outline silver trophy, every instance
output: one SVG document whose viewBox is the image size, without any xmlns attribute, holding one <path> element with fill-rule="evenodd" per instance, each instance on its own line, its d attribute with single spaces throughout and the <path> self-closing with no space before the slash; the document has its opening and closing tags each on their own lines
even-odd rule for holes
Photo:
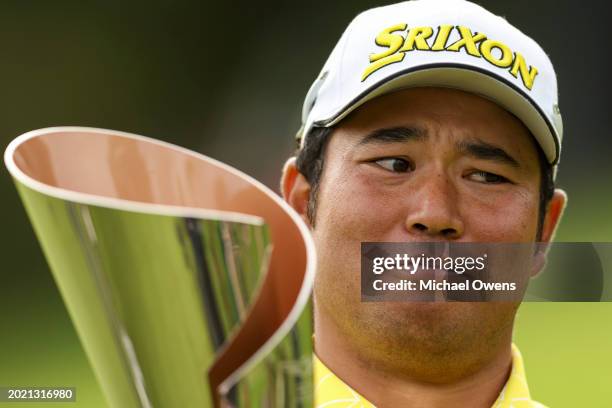
<svg viewBox="0 0 612 408">
<path fill-rule="evenodd" d="M 16 138 L 5 151 L 5 164 L 12 175 L 37 236 L 79 336 L 110 407 L 312 407 L 312 322 L 310 296 L 314 273 L 314 246 L 307 228 L 297 214 L 274 193 L 255 180 L 229 166 L 186 149 L 141 136 L 103 129 L 60 127 L 33 131 Z"/>
</svg>

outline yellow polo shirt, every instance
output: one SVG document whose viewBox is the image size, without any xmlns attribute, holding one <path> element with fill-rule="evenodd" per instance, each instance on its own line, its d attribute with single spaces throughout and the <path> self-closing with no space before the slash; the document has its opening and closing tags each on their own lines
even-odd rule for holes
<svg viewBox="0 0 612 408">
<path fill-rule="evenodd" d="M 315 408 L 376 408 L 368 401 L 340 379 L 313 354 L 314 363 L 313 370 L 315 389 Z M 512 369 L 509 377 L 492 408 L 545 408 L 543 405 L 531 399 L 526 378 L 522 356 L 516 346 L 512 343 Z"/>
</svg>

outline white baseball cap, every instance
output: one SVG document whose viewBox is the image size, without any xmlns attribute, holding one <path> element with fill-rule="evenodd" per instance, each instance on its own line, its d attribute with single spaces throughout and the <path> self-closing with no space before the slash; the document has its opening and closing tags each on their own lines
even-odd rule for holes
<svg viewBox="0 0 612 408">
<path fill-rule="evenodd" d="M 463 0 L 414 0 L 368 10 L 355 17 L 344 32 L 306 96 L 302 113 L 302 126 L 297 135 L 303 147 L 308 133 L 314 126 L 329 127 L 336 124 L 359 106 L 376 97 L 400 89 L 431 86 L 452 88 L 474 93 L 494 101 L 521 120 L 534 136 L 551 164 L 556 165 L 559 160 L 562 136 L 562 121 L 558 105 L 558 96 L 556 76 L 550 59 L 538 44 L 502 18 L 494 15 L 476 4 Z"/>
</svg>

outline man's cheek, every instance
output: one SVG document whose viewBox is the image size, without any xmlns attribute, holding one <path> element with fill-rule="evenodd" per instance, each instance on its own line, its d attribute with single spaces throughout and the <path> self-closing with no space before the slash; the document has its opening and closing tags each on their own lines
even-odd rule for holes
<svg viewBox="0 0 612 408">
<path fill-rule="evenodd" d="M 344 240 L 336 235 L 332 238 L 331 236 L 324 239 L 315 239 L 318 260 L 315 283 L 315 292 L 320 304 L 325 304 L 328 309 L 337 313 L 360 300 L 360 242 Z"/>
<path fill-rule="evenodd" d="M 507 200 L 503 204 L 495 207 L 486 205 L 466 205 L 465 211 L 463 211 L 466 228 L 466 234 L 469 239 L 480 242 L 518 242 L 533 241 L 537 230 L 538 213 L 537 208 L 538 204 L 536 200 Z"/>
<path fill-rule="evenodd" d="M 333 210 L 332 216 L 337 220 L 337 232 L 342 235 L 345 239 L 357 241 L 382 241 L 403 222 L 405 209 L 401 208 L 399 197 L 371 190 L 359 184 L 352 188 L 352 194 L 339 197 L 338 204 Z"/>
</svg>

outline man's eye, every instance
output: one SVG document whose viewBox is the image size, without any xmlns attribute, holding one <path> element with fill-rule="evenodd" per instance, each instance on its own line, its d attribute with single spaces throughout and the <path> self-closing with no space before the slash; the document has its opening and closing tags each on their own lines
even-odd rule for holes
<svg viewBox="0 0 612 408">
<path fill-rule="evenodd" d="M 383 168 L 392 172 L 403 173 L 407 172 L 411 170 L 411 164 L 407 160 L 399 158 L 386 158 L 373 161 L 378 165 Z"/>
<path fill-rule="evenodd" d="M 470 174 L 469 177 L 471 180 L 483 183 L 494 184 L 499 184 L 508 182 L 508 179 L 502 176 L 496 174 L 483 171 L 477 171 Z"/>
</svg>

